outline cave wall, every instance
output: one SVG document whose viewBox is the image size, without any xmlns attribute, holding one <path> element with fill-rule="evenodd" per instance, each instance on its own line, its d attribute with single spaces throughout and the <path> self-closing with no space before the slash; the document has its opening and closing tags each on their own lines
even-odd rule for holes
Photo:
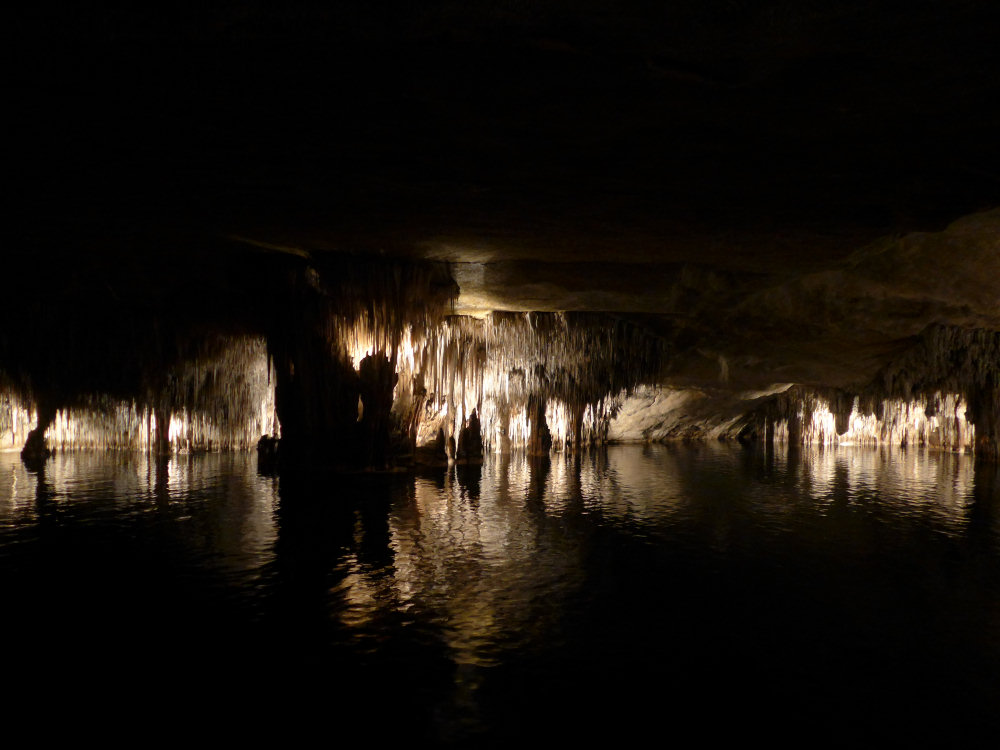
<svg viewBox="0 0 1000 750">
<path fill-rule="evenodd" d="M 591 444 L 610 441 L 717 437 L 800 443 L 852 442 L 931 446 L 996 458 L 1000 441 L 1000 335 L 986 325 L 991 303 L 981 292 L 970 298 L 964 325 L 931 323 L 880 348 L 875 374 L 859 367 L 854 383 L 815 381 L 751 391 L 741 358 L 723 346 L 750 318 L 710 336 L 703 320 L 691 326 L 657 316 L 591 312 L 494 312 L 480 318 L 449 314 L 458 291 L 448 264 L 365 255 L 293 253 L 226 245 L 194 276 L 164 256 L 166 272 L 155 280 L 115 267 L 109 277 L 71 267 L 51 274 L 59 295 L 39 296 L 26 286 L 16 304 L 27 312 L 22 325 L 6 329 L 0 341 L 0 440 L 43 455 L 49 448 L 135 448 L 160 452 L 246 448 L 266 434 L 268 451 L 297 466 L 389 468 L 394 462 L 417 460 L 421 448 L 431 461 L 478 460 L 483 450 L 580 450 Z M 859 255 L 853 266 L 895 265 L 885 258 L 912 248 L 924 254 L 957 236 L 954 231 L 945 240 L 924 238 Z M 795 326 L 774 331 L 789 348 L 769 374 L 803 369 Z M 830 310 L 808 323 L 843 332 L 858 316 Z M 957 308 L 957 291 L 931 318 Z M 969 240 L 976 259 L 993 245 Z M 773 326 L 795 315 L 775 311 Z M 908 332 L 929 313 L 907 319 Z"/>
</svg>

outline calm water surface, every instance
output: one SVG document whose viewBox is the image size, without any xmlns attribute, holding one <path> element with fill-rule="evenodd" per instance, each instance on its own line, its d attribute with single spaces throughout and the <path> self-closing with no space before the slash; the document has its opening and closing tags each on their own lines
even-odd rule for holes
<svg viewBox="0 0 1000 750">
<path fill-rule="evenodd" d="M 479 746 L 543 739 L 574 742 L 597 737 L 631 746 L 647 739 L 705 742 L 757 738 L 781 744 L 968 735 L 996 725 L 1000 694 L 1000 492 L 995 469 L 961 456 L 841 448 L 786 457 L 716 445 L 696 447 L 615 447 L 580 459 L 557 457 L 542 463 L 493 456 L 485 465 L 396 477 L 357 476 L 295 481 L 258 476 L 252 455 L 181 456 L 161 465 L 142 456 L 59 454 L 39 473 L 27 471 L 15 454 L 0 454 L 0 650 L 7 723 L 26 722 L 38 731 L 128 737 L 278 738 L 299 744 L 316 738 Z"/>
</svg>

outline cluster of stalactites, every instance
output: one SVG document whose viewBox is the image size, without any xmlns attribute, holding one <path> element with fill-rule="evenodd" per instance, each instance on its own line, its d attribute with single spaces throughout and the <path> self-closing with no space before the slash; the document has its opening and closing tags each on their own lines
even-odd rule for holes
<svg viewBox="0 0 1000 750">
<path fill-rule="evenodd" d="M 73 404 L 58 407 L 45 432 L 47 447 L 58 450 L 124 450 L 184 452 L 252 449 L 262 434 L 281 434 L 275 409 L 274 390 L 265 343 L 258 337 L 233 337 L 207 342 L 198 355 L 177 365 L 167 372 L 161 386 L 138 399 L 117 399 L 104 395 L 78 397 Z M 0 445 L 5 449 L 20 450 L 37 421 L 37 411 L 31 403 L 8 391 L 0 395 Z"/>
<path fill-rule="evenodd" d="M 484 334 L 487 357 L 492 367 L 499 373 L 515 374 L 510 387 L 528 397 L 537 394 L 559 399 L 568 404 L 595 404 L 609 395 L 632 389 L 638 384 L 655 381 L 665 361 L 665 344 L 635 324 L 606 315 L 591 313 L 494 313 L 485 321 Z"/>
<path fill-rule="evenodd" d="M 981 329 L 968 329 L 950 326 L 932 326 L 907 351 L 884 368 L 875 379 L 855 396 L 839 391 L 820 392 L 802 387 L 789 389 L 756 410 L 743 422 L 741 437 L 800 444 L 832 444 L 845 443 L 932 447 L 945 450 L 973 452 L 982 457 L 1000 458 L 1000 333 Z"/>
<path fill-rule="evenodd" d="M 636 326 L 607 315 L 495 313 L 483 320 L 444 315 L 457 290 L 444 265 L 331 256 L 318 259 L 292 278 L 287 314 L 268 336 L 275 363 L 286 438 L 304 450 L 319 443 L 349 453 L 356 423 L 364 425 L 370 413 L 375 415 L 372 440 L 390 439 L 382 433 L 385 423 L 415 446 L 427 432 L 457 441 L 465 428 L 478 423 L 486 445 L 521 446 L 525 434 L 538 437 L 540 430 L 558 445 L 601 439 L 623 393 L 641 383 L 655 381 L 664 359 L 662 342 Z M 384 372 L 387 363 L 394 373 L 389 404 L 385 388 L 367 380 L 365 373 Z"/>
<path fill-rule="evenodd" d="M 553 449 L 603 441 L 623 396 L 638 385 L 655 381 L 665 359 L 664 344 L 636 326 L 606 315 L 554 313 L 494 313 L 484 319 L 451 316 L 427 335 L 415 350 L 412 367 L 427 395 L 418 443 L 432 440 L 439 429 L 446 437 L 457 435 L 475 412 L 482 428 L 483 443 L 494 450 L 527 447 L 542 413 Z M 407 379 L 401 368 L 401 384 Z"/>
<path fill-rule="evenodd" d="M 417 445 L 426 446 L 434 442 L 439 430 L 446 435 L 457 435 L 462 431 L 458 425 L 468 425 L 474 410 L 481 426 L 481 437 L 484 448 L 497 453 L 527 449 L 532 443 L 532 413 L 528 405 L 519 406 L 486 397 L 480 405 L 458 403 L 451 412 L 448 404 L 440 405 L 430 401 L 425 407 L 417 439 Z M 580 417 L 580 431 L 576 433 L 573 408 L 558 399 L 552 399 L 545 404 L 545 423 L 551 443 L 550 450 L 561 451 L 606 442 L 610 422 L 616 409 L 610 403 L 618 404 L 618 399 L 610 399 L 598 404 L 585 406 Z"/>
<path fill-rule="evenodd" d="M 326 335 L 331 344 L 353 358 L 356 369 L 359 360 L 368 354 L 383 354 L 394 362 L 401 350 L 422 340 L 425 332 L 435 328 L 449 309 L 457 293 L 457 288 L 443 264 L 410 262 L 398 259 L 362 258 L 347 256 L 327 256 L 316 260 L 315 267 L 306 270 L 306 279 L 310 286 L 321 294 L 326 306 Z"/>
<path fill-rule="evenodd" d="M 5 388 L 0 394 L 0 450 L 20 450 L 24 444 L 30 431 L 34 427 L 37 417 L 34 409 L 15 392 Z"/>
<path fill-rule="evenodd" d="M 968 396 L 977 391 L 997 389 L 1000 385 L 1000 333 L 983 329 L 969 329 L 952 326 L 931 326 L 923 335 L 914 347 L 883 370 L 874 386 L 881 392 L 896 397 L 906 397 L 915 393 L 938 390 L 962 393 Z"/>
<path fill-rule="evenodd" d="M 903 447 L 923 447 L 956 452 L 974 452 L 976 430 L 967 415 L 967 403 L 960 394 L 940 392 L 907 400 L 892 398 L 873 400 L 830 398 L 807 389 L 795 388 L 774 399 L 744 427 L 744 435 L 749 434 L 748 425 L 753 425 L 752 433 L 761 440 L 791 445 L 857 445 Z"/>
<path fill-rule="evenodd" d="M 932 326 L 912 349 L 884 370 L 870 390 L 894 398 L 908 400 L 920 395 L 937 392 L 962 394 L 966 405 L 966 419 L 975 426 L 975 453 L 1000 459 L 1000 332 L 951 326 Z"/>
</svg>

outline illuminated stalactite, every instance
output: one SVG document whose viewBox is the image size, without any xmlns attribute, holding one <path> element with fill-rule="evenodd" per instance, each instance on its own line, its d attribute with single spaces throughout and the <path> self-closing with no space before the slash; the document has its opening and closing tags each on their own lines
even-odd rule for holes
<svg viewBox="0 0 1000 750">
<path fill-rule="evenodd" d="M 171 380 L 172 387 L 165 395 L 171 414 L 170 438 L 174 450 L 202 450 L 242 448 L 252 446 L 262 433 L 280 433 L 275 410 L 275 388 L 265 342 L 262 337 L 221 337 L 195 357 L 187 359 L 176 370 L 176 377 Z"/>
<path fill-rule="evenodd" d="M 251 449 L 263 433 L 281 433 L 275 416 L 274 390 L 264 340 L 253 337 L 223 337 L 207 342 L 194 358 L 180 363 L 168 371 L 156 391 L 132 400 L 118 399 L 101 394 L 75 397 L 72 404 L 44 413 L 8 389 L 0 400 L 0 443 L 6 448 L 29 444 L 30 437 L 25 431 L 26 425 L 37 424 L 33 431 L 44 424 L 45 448 L 58 450 L 141 450 L 163 455 L 179 452 Z"/>
<path fill-rule="evenodd" d="M 928 447 L 947 451 L 973 452 L 975 444 L 975 426 L 967 417 L 967 405 L 963 397 L 957 394 L 936 394 L 911 400 L 887 399 L 863 406 L 860 399 L 855 399 L 844 420 L 837 403 L 807 389 L 797 388 L 790 390 L 761 409 L 742 424 L 743 439 L 756 439 L 790 445 L 853 445 L 909 447 Z"/>
<path fill-rule="evenodd" d="M 1000 458 L 1000 333 L 981 329 L 970 329 L 951 326 L 933 326 L 923 333 L 918 343 L 897 361 L 885 368 L 868 392 L 904 400 L 918 395 L 925 398 L 935 392 L 960 394 L 965 402 L 963 417 L 974 430 L 974 450 L 981 457 Z"/>
<path fill-rule="evenodd" d="M 1000 397 L 996 384 L 1000 381 L 1000 334 L 977 329 L 937 326 L 928 329 L 904 354 L 886 366 L 872 382 L 860 388 L 857 395 L 834 389 L 791 388 L 771 398 L 748 415 L 737 427 L 742 439 L 792 444 L 922 446 L 943 450 L 974 453 L 983 458 L 997 458 L 1000 453 Z"/>
<path fill-rule="evenodd" d="M 422 445 L 431 443 L 439 428 L 448 436 L 459 436 L 474 412 L 481 423 L 484 444 L 490 449 L 501 452 L 516 448 L 539 454 L 553 449 L 575 449 L 606 439 L 608 425 L 626 395 L 640 384 L 656 382 L 667 359 L 666 343 L 633 324 L 608 315 L 555 313 L 494 313 L 483 319 L 452 317 L 433 330 L 415 350 L 413 366 L 420 369 L 428 392 L 424 426 L 420 432 Z"/>
<path fill-rule="evenodd" d="M 36 421 L 36 416 L 32 409 L 21 401 L 17 396 L 7 389 L 0 391 L 0 450 L 19 450 L 23 447 L 28 435 Z"/>
</svg>

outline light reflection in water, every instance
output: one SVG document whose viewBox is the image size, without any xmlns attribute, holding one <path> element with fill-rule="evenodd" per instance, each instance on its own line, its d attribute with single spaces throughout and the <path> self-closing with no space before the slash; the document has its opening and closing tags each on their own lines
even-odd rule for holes
<svg viewBox="0 0 1000 750">
<path fill-rule="evenodd" d="M 841 448 L 817 448 L 809 451 L 809 460 L 801 463 L 799 471 L 803 490 L 822 505 L 834 501 L 839 490 L 854 502 L 878 502 L 880 506 L 901 516 L 928 516 L 940 526 L 940 531 L 960 535 L 967 524 L 974 493 L 974 462 L 953 454 L 945 454 L 929 457 L 925 451 L 914 449 L 845 450 Z"/>
<path fill-rule="evenodd" d="M 436 741 L 515 738 L 534 725 L 584 738 L 586 724 L 567 726 L 562 718 L 589 706 L 585 719 L 604 729 L 652 722 L 654 715 L 681 725 L 707 694 L 740 713 L 781 704 L 792 717 L 834 708 L 848 727 L 857 700 L 887 711 L 985 706 L 996 694 L 989 670 L 1000 667 L 1000 507 L 995 473 L 962 455 L 852 448 L 767 452 L 708 445 L 624 447 L 536 462 L 520 456 L 489 456 L 482 468 L 460 466 L 416 476 L 330 478 L 298 484 L 257 476 L 252 458 L 211 454 L 158 463 L 141 456 L 58 455 L 40 472 L 27 471 L 15 456 L 0 456 L 0 571 L 9 590 L 37 609 L 10 607 L 3 622 L 24 642 L 23 632 L 62 635 L 67 611 L 97 617 L 89 636 L 126 662 L 135 642 L 182 643 L 165 653 L 198 677 L 223 653 L 235 663 L 274 664 L 278 677 L 248 682 L 277 705 L 300 704 L 312 691 L 357 685 L 358 702 L 345 702 L 342 692 L 318 694 L 327 712 L 342 705 L 345 717 L 387 686 L 407 699 L 392 704 L 404 737 Z M 27 594 L 29 586 L 56 593 L 39 604 Z M 325 689 L 300 678 L 304 670 L 323 676 Z"/>
<path fill-rule="evenodd" d="M 417 477 L 410 505 L 395 509 L 390 519 L 391 547 L 393 551 L 393 582 L 399 606 L 433 610 L 444 626 L 443 637 L 457 665 L 493 666 L 503 650 L 516 649 L 545 634 L 559 608 L 560 599 L 572 593 L 581 583 L 580 550 L 570 539 L 537 517 L 546 513 L 545 500 L 530 495 L 539 471 L 522 457 L 488 462 L 480 480 L 478 468 L 463 467 L 442 477 L 440 482 Z"/>
<path fill-rule="evenodd" d="M 609 598 L 602 606 L 621 607 L 626 618 L 638 605 L 603 589 L 601 559 L 595 540 L 610 532 L 649 546 L 656 558 L 674 559 L 691 576 L 704 576 L 703 565 L 714 571 L 700 596 L 724 596 L 729 566 L 802 566 L 801 579 L 838 577 L 829 567 L 871 559 L 875 565 L 911 565 L 905 556 L 920 552 L 922 529 L 964 542 L 976 497 L 974 464 L 968 456 L 832 447 L 778 456 L 728 449 L 655 446 L 614 449 L 579 457 L 561 456 L 549 461 L 532 461 L 520 456 L 492 457 L 483 468 L 459 467 L 432 477 L 416 477 L 405 500 L 393 504 L 389 519 L 390 565 L 365 569 L 352 554 L 342 560 L 348 571 L 339 585 L 348 605 L 337 613 L 341 623 L 370 641 L 391 609 L 432 625 L 454 667 L 452 691 L 446 698 L 445 724 L 458 733 L 484 730 L 483 690 L 493 671 L 534 651 L 549 652 L 580 636 L 574 618 L 588 616 L 595 598 Z M 858 592 L 859 607 L 867 607 L 878 592 Z M 995 527 L 990 555 L 998 555 Z M 1000 626 L 1000 610 L 986 620 Z M 629 582 L 625 590 L 643 589 L 645 585 Z M 612 648 L 600 640 L 591 647 Z M 947 625 L 967 634 L 965 626 Z M 919 569 L 913 586 L 921 586 Z"/>
<path fill-rule="evenodd" d="M 196 457 L 174 457 L 164 461 L 141 453 L 56 453 L 41 470 L 29 471 L 16 454 L 0 454 L 0 529 L 23 535 L 27 528 L 44 526 L 43 535 L 127 534 L 138 546 L 144 543 L 143 534 L 155 535 L 157 543 L 168 537 L 186 550 L 178 562 L 195 570 L 254 578 L 272 561 L 277 532 L 274 514 L 277 501 L 277 482 L 254 475 L 252 457 L 239 454 L 212 454 Z"/>
</svg>

